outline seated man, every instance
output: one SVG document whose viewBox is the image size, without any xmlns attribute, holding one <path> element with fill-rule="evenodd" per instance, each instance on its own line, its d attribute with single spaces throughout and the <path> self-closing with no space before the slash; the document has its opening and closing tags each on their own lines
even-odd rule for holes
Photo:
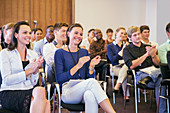
<svg viewBox="0 0 170 113">
<path fill-rule="evenodd" d="M 160 46 L 158 49 L 158 55 L 161 63 L 166 63 L 167 64 L 168 63 L 170 69 L 170 63 L 169 65 L 170 61 L 170 23 L 168 23 L 166 27 L 166 33 L 168 37 L 167 41 L 161 45 Z M 161 106 L 166 106 L 166 100 L 164 99 L 160 99 L 160 103 L 159 110 L 160 113 L 165 113 L 168 111 L 165 109 L 166 108 Z M 165 95 L 166 91 L 165 89 L 166 89 L 164 85 L 161 89 L 163 89 L 161 91 L 161 95 Z M 169 59 L 169 63 L 168 61 Z"/>
<path fill-rule="evenodd" d="M 51 42 L 53 43 L 48 43 L 44 45 L 43 49 L 43 53 L 46 63 L 47 80 L 50 83 L 52 83 L 56 81 L 55 74 L 54 59 L 54 57 L 55 51 L 63 47 L 64 47 L 65 43 L 67 39 L 66 37 L 66 33 L 68 26 L 66 23 L 56 23 L 54 26 L 54 37 L 55 37 L 53 41 Z"/>
<path fill-rule="evenodd" d="M 99 29 L 95 29 L 94 34 L 95 38 L 96 36 L 97 41 L 93 41 L 90 45 L 89 50 L 91 60 L 92 59 L 98 55 L 100 55 L 101 59 L 102 59 L 99 64 L 95 66 L 96 73 L 99 73 L 99 80 L 104 80 L 104 76 L 102 74 L 102 68 L 107 62 L 106 63 L 106 58 L 107 46 L 104 40 L 103 41 L 103 36 L 101 30 Z"/>
<path fill-rule="evenodd" d="M 125 62 L 125 63 L 130 69 L 134 69 L 139 72 L 136 73 L 136 79 L 137 83 L 141 83 L 139 84 L 144 88 L 148 87 L 152 88 L 156 88 L 155 89 L 156 100 L 158 101 L 158 97 L 160 84 L 161 80 L 160 71 L 159 69 L 154 68 L 154 66 L 158 66 L 160 61 L 157 55 L 156 54 L 156 50 L 157 52 L 156 46 L 153 46 L 151 47 L 142 43 L 141 42 L 141 35 L 140 30 L 138 27 L 132 26 L 129 29 L 128 27 L 127 34 L 128 36 L 132 42 L 131 44 L 124 48 L 123 54 L 123 58 Z M 151 68 L 150 69 L 150 74 L 148 74 L 147 72 L 139 71 L 144 68 L 146 68 L 145 69 L 149 67 L 153 67 Z"/>
</svg>

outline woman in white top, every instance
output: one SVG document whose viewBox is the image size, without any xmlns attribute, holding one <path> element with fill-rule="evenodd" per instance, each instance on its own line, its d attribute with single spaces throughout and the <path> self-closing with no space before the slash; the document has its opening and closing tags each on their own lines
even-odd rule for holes
<svg viewBox="0 0 170 113">
<path fill-rule="evenodd" d="M 7 49 L 3 49 L 1 52 L 0 57 L 0 66 L 2 78 L 2 83 L 0 91 L 0 97 L 1 103 L 3 108 L 11 110 L 18 113 L 50 113 L 50 104 L 48 100 L 46 100 L 45 93 L 45 89 L 42 87 L 35 87 L 38 81 L 39 76 L 38 71 L 39 67 L 41 66 L 44 59 L 41 57 L 38 58 L 38 55 L 33 51 L 26 48 L 26 43 L 27 45 L 30 41 L 31 37 L 31 31 L 30 27 L 28 23 L 24 21 L 23 21 L 16 23 L 13 29 L 12 37 L 11 42 L 8 47 Z"/>
</svg>

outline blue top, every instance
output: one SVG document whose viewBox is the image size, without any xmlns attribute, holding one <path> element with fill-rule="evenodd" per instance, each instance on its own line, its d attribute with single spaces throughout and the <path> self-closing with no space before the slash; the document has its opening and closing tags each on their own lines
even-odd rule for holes
<svg viewBox="0 0 170 113">
<path fill-rule="evenodd" d="M 79 52 L 80 53 L 76 52 L 69 52 L 62 49 L 58 49 L 55 53 L 54 60 L 55 64 L 56 78 L 57 83 L 61 84 L 60 85 L 60 86 L 64 83 L 69 81 L 71 79 L 80 79 L 80 77 L 78 76 L 80 75 L 82 79 L 90 78 L 94 78 L 94 72 L 91 76 L 89 73 L 89 67 L 90 61 L 89 61 L 83 65 L 83 67 L 79 69 L 79 75 L 78 74 L 78 70 L 72 77 L 69 70 L 75 66 L 74 62 L 75 59 L 76 64 L 78 63 L 77 58 L 77 57 L 79 53 L 79 58 L 83 57 L 84 56 L 89 56 L 88 51 L 85 49 L 81 49 L 80 47 Z M 73 53 L 72 54 L 74 58 L 74 61 L 73 59 L 71 55 L 71 53 Z"/>
<path fill-rule="evenodd" d="M 111 43 L 112 44 L 107 45 L 107 54 L 108 58 L 110 61 L 112 65 L 118 65 L 119 64 L 119 60 L 120 60 L 124 59 L 118 54 L 120 52 L 118 51 L 122 51 L 121 50 L 123 46 L 123 44 L 120 48 L 118 45 L 119 44 L 115 44 Z"/>
</svg>

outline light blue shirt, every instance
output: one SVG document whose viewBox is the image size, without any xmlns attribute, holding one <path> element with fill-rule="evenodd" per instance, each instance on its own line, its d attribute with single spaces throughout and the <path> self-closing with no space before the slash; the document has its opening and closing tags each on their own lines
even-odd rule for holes
<svg viewBox="0 0 170 113">
<path fill-rule="evenodd" d="M 5 90 L 25 90 L 33 88 L 33 86 L 37 84 L 39 76 L 39 74 L 33 74 L 27 77 L 26 76 L 25 71 L 24 71 L 21 59 L 21 57 L 17 49 L 15 49 L 11 51 L 7 50 L 8 49 L 3 49 L 0 53 L 0 71 L 1 69 L 2 82 L 0 91 Z M 27 49 L 27 55 L 26 57 L 29 61 L 31 63 L 33 62 L 35 58 L 38 58 L 38 55 L 34 51 Z M 30 64 L 28 64 L 25 68 L 26 71 L 29 68 Z"/>
<path fill-rule="evenodd" d="M 161 63 L 167 63 L 167 52 L 170 51 L 170 40 L 166 40 L 168 41 L 164 43 L 158 48 L 158 55 Z"/>
</svg>

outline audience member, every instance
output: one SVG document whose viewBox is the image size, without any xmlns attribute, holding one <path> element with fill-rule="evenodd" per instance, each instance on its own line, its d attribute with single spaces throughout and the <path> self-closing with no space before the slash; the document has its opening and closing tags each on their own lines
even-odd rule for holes
<svg viewBox="0 0 170 113">
<path fill-rule="evenodd" d="M 15 23 L 9 23 L 5 25 L 1 28 L 3 29 L 4 40 L 1 44 L 2 49 L 7 48 L 9 44 L 11 41 L 11 36 L 14 24 Z"/>
<path fill-rule="evenodd" d="M 31 37 L 30 44 L 30 48 L 29 49 L 33 50 L 34 45 L 35 41 L 36 37 L 35 39 L 35 34 L 34 34 L 36 30 L 37 29 L 32 29 L 31 32 Z"/>
<path fill-rule="evenodd" d="M 43 30 L 41 28 L 37 28 L 34 30 L 34 34 L 35 40 L 36 42 L 42 39 L 43 35 Z"/>
<path fill-rule="evenodd" d="M 110 28 L 109 27 L 106 31 L 107 38 L 106 38 L 105 42 L 108 46 L 110 44 L 114 41 L 113 38 L 113 30 Z"/>
<path fill-rule="evenodd" d="M 44 45 L 53 41 L 54 37 L 53 30 L 53 26 L 51 25 L 47 27 L 46 32 L 46 37 L 43 38 L 45 39 L 42 39 L 35 43 L 34 46 L 33 50 L 39 55 L 37 56 L 43 56 L 43 49 Z"/>
<path fill-rule="evenodd" d="M 54 34 L 55 38 L 52 43 L 47 43 L 49 44 L 44 45 L 43 49 L 43 53 L 46 63 L 47 81 L 51 83 L 55 82 L 55 79 L 56 81 L 54 74 L 55 76 L 54 63 L 54 55 L 56 50 L 61 48 L 64 47 L 65 44 L 67 39 L 66 37 L 66 33 L 68 26 L 66 23 L 56 23 L 54 26 Z"/>
<path fill-rule="evenodd" d="M 161 45 L 158 49 L 158 55 L 161 62 L 162 63 L 167 63 L 167 57 L 166 56 L 168 51 L 170 51 L 170 23 L 168 23 L 166 27 L 166 33 L 168 37 L 167 41 Z"/>
<path fill-rule="evenodd" d="M 127 29 L 129 30 L 127 32 L 128 36 L 132 42 L 132 43 L 128 45 L 128 46 L 124 48 L 123 54 L 123 58 L 126 64 L 130 69 L 134 69 L 137 71 L 136 74 L 136 81 L 140 86 L 144 88 L 148 87 L 151 88 L 155 88 L 156 101 L 158 102 L 159 86 L 160 88 L 161 77 L 160 70 L 154 67 L 157 66 L 158 66 L 160 61 L 157 55 L 156 54 L 157 51 L 156 46 L 149 46 L 142 43 L 141 42 L 141 35 L 140 30 L 138 27 L 132 26 L 131 27 Z M 164 108 L 167 106 L 162 106 L 160 107 Z M 147 71 L 145 70 L 148 69 Z"/>
<path fill-rule="evenodd" d="M 103 36 L 101 30 L 97 29 L 96 28 L 94 32 L 94 36 L 95 36 L 97 40 L 91 43 L 90 46 L 89 50 L 90 56 L 91 59 L 97 56 L 98 55 L 100 56 L 102 60 L 101 59 L 100 63 L 95 66 L 96 74 L 99 73 L 99 80 L 104 80 L 104 76 L 102 74 L 103 69 L 101 68 L 107 63 L 106 58 L 107 46 L 105 42 L 102 38 Z"/>
<path fill-rule="evenodd" d="M 170 51 L 170 24 L 169 22 L 166 26 L 166 33 L 168 37 L 167 41 L 161 45 L 160 46 L 158 49 L 158 55 L 161 63 L 167 63 L 165 64 L 169 63 L 166 61 L 168 61 L 167 56 L 168 51 Z M 166 102 L 166 100 L 161 98 L 160 99 L 159 113 L 167 113 Z M 166 91 L 165 89 L 167 88 L 164 86 L 162 86 L 161 91 L 161 95 L 165 95 Z"/>
<path fill-rule="evenodd" d="M 84 48 L 85 49 L 89 50 L 90 43 L 91 44 L 94 40 L 94 29 L 90 29 L 88 32 L 88 37 L 82 40 L 82 44 L 81 42 L 80 47 Z"/>
<path fill-rule="evenodd" d="M 124 82 L 125 78 L 127 77 L 127 73 L 128 67 L 125 65 L 123 65 L 124 62 L 122 56 L 123 58 L 123 52 L 124 48 L 128 45 L 124 43 L 125 39 L 124 41 L 125 37 L 124 39 L 126 33 L 126 29 L 124 27 L 120 27 L 116 29 L 115 36 L 115 41 L 107 46 L 107 55 L 109 60 L 113 66 L 121 64 L 123 64 L 114 68 L 114 74 L 117 75 L 118 75 L 118 79 L 116 84 L 114 88 L 114 92 L 117 93 L 119 89 L 119 88 L 123 82 L 123 87 L 124 97 L 125 95 L 126 90 L 127 82 Z M 127 94 L 125 98 L 126 98 L 128 102 L 130 100 L 128 100 L 129 98 L 129 90 L 127 90 Z M 122 69 L 126 71 L 121 71 L 120 75 L 119 73 L 121 69 L 122 70 Z"/>
<path fill-rule="evenodd" d="M 157 46 L 155 47 L 158 48 L 158 44 L 154 42 L 149 40 L 150 33 L 150 29 L 149 26 L 145 25 L 141 25 L 143 26 L 140 26 L 141 37 L 141 41 L 144 45 L 145 44 L 153 46 Z"/>
<path fill-rule="evenodd" d="M 81 43 L 83 36 L 83 29 L 81 25 L 79 24 L 72 24 L 68 29 L 66 33 L 67 38 L 67 42 L 66 43 L 67 47 L 65 47 L 56 51 L 54 61 L 55 59 L 55 65 L 57 81 L 60 85 L 61 86 L 62 84 L 62 93 L 61 97 L 64 102 L 67 103 L 77 104 L 83 102 L 85 103 L 85 112 L 90 113 L 98 113 L 98 104 L 100 105 L 102 109 L 106 112 L 111 113 L 115 112 L 112 107 L 108 98 L 98 82 L 94 79 L 94 66 L 100 62 L 101 58 L 102 57 L 98 56 L 94 57 L 90 62 L 90 58 L 86 49 L 79 48 L 79 44 Z M 71 83 L 72 79 L 81 79 L 75 81 L 80 82 L 75 85 L 71 86 Z"/>
<path fill-rule="evenodd" d="M 39 76 L 38 70 L 41 65 L 43 61 L 43 57 L 38 57 L 38 55 L 33 51 L 26 48 L 26 43 L 27 45 L 30 41 L 31 35 L 31 31 L 30 27 L 28 23 L 24 21 L 23 21 L 16 23 L 16 24 L 13 29 L 14 29 L 12 35 L 11 43 L 9 44 L 8 49 L 4 49 L 1 51 L 0 58 L 0 63 L 2 78 L 2 83 L 0 91 L 1 103 L 2 107 L 16 112 L 19 113 L 50 113 L 50 104 L 45 95 L 45 89 L 42 87 L 33 87 L 37 84 Z"/>
</svg>

